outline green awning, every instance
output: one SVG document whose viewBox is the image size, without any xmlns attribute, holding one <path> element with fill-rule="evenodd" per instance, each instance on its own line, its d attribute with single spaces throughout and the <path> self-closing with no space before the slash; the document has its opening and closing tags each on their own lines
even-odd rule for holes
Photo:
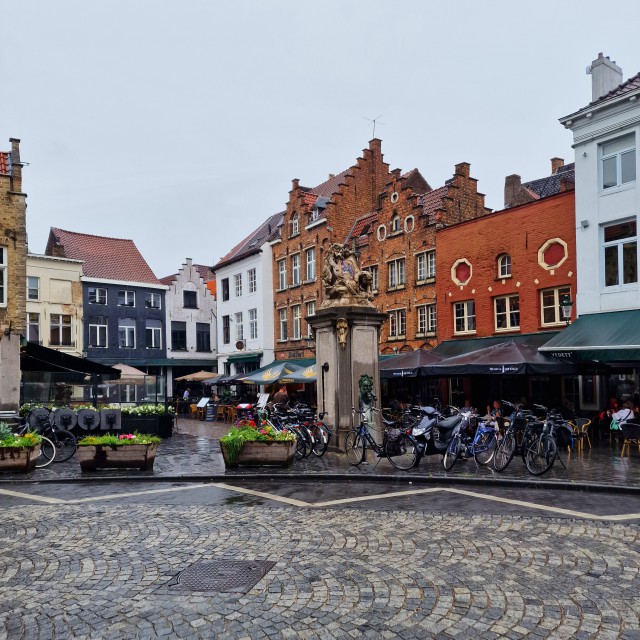
<svg viewBox="0 0 640 640">
<path fill-rule="evenodd" d="M 640 365 L 640 309 L 581 315 L 563 331 L 544 345 L 538 350 L 556 357 L 579 362 L 590 361 L 608 363 L 626 363 Z"/>
<path fill-rule="evenodd" d="M 313 365 L 317 362 L 315 358 L 298 358 L 296 359 L 288 359 L 287 362 L 305 368 Z"/>
<path fill-rule="evenodd" d="M 259 362 L 263 352 L 253 352 L 255 353 L 250 353 L 234 354 L 230 355 L 227 360 L 229 362 Z"/>
<path fill-rule="evenodd" d="M 451 357 L 473 352 L 474 351 L 510 341 L 538 348 L 548 342 L 548 341 L 559 334 L 555 331 L 537 333 L 496 336 L 481 338 L 473 338 L 450 340 L 446 340 L 437 345 L 432 351 L 446 357 Z"/>
</svg>

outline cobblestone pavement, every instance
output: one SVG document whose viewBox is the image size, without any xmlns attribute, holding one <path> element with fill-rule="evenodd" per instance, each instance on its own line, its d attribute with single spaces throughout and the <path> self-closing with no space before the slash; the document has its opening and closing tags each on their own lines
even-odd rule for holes
<svg viewBox="0 0 640 640">
<path fill-rule="evenodd" d="M 483 481 L 520 480 L 530 481 L 534 479 L 527 471 L 522 460 L 516 457 L 505 471 L 498 474 L 489 467 L 478 467 L 474 461 L 458 462 L 450 472 L 444 472 L 440 456 L 430 456 L 423 459 L 418 467 L 407 472 L 395 470 L 387 460 L 378 460 L 369 452 L 369 463 L 356 467 L 350 466 L 343 453 L 329 452 L 321 459 L 314 457 L 297 462 L 289 469 L 265 468 L 225 470 L 218 439 L 228 431 L 229 424 L 180 419 L 173 437 L 162 442 L 159 448 L 154 470 L 150 472 L 134 472 L 137 478 L 200 476 L 241 475 L 247 472 L 286 475 L 296 474 L 321 475 L 343 474 L 352 477 L 392 477 L 405 478 L 409 476 Z M 636 449 L 629 457 L 621 458 L 618 444 L 611 445 L 607 442 L 581 453 L 561 453 L 566 469 L 558 461 L 546 475 L 535 478 L 536 482 L 594 483 L 618 487 L 640 487 L 640 458 Z M 0 480 L 48 480 L 132 476 L 128 470 L 81 473 L 75 456 L 67 462 L 53 465 L 30 474 L 2 474 Z"/>
<path fill-rule="evenodd" d="M 0 638 L 10 640 L 27 638 L 92 640 L 128 638 L 483 638 L 640 638 L 640 527 L 629 525 L 497 515 L 435 515 L 421 511 L 311 509 L 267 506 L 116 505 L 98 504 L 4 507 L 0 533 Z M 178 573 L 197 562 L 217 560 L 275 561 L 275 565 L 247 594 L 191 591 L 170 586 Z"/>
</svg>

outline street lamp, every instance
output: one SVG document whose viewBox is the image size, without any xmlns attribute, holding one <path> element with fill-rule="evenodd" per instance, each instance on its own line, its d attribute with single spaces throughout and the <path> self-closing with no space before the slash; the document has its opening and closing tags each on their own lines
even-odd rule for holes
<svg viewBox="0 0 640 640">
<path fill-rule="evenodd" d="M 564 295 L 560 304 L 563 318 L 568 326 L 569 323 L 570 325 L 573 303 L 569 294 Z"/>
</svg>

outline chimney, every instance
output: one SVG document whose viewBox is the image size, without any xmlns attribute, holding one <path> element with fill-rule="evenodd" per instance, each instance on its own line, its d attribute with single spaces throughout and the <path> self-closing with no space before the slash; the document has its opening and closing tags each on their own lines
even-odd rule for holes
<svg viewBox="0 0 640 640">
<path fill-rule="evenodd" d="M 335 177 L 335 174 L 331 173 L 328 174 L 328 179 L 331 179 Z"/>
<path fill-rule="evenodd" d="M 517 197 L 521 189 L 521 177 L 515 173 L 505 178 L 504 197 L 504 208 L 512 207 L 517 201 Z"/>
<path fill-rule="evenodd" d="M 619 86 L 623 81 L 622 69 L 616 65 L 615 60 L 613 63 L 608 56 L 606 58 L 601 51 L 596 58 L 587 69 L 587 74 L 592 74 L 592 101 L 595 101 L 602 97 L 612 90 Z"/>
<path fill-rule="evenodd" d="M 11 192 L 22 193 L 22 174 L 21 176 L 22 164 L 20 158 L 20 152 L 19 147 L 20 143 L 20 139 L 10 138 L 11 146 Z"/>
<path fill-rule="evenodd" d="M 554 174 L 558 171 L 558 169 L 564 166 L 564 159 L 557 157 L 553 157 L 555 158 L 551 158 L 551 173 Z"/>
</svg>

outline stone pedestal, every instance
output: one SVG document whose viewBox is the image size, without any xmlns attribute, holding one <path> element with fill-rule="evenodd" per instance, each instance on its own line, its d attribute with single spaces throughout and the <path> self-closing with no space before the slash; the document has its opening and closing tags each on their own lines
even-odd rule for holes
<svg viewBox="0 0 640 640">
<path fill-rule="evenodd" d="M 374 393 L 380 398 L 380 381 L 378 347 L 380 326 L 387 318 L 386 314 L 378 312 L 375 308 L 362 306 L 351 306 L 347 307 L 333 307 L 318 310 L 316 315 L 307 318 L 315 332 L 316 360 L 318 369 L 317 398 L 318 411 L 325 411 L 325 422 L 332 428 L 335 438 L 332 443 L 343 449 L 345 433 L 352 427 L 352 407 L 359 408 L 359 379 L 362 374 L 369 374 L 374 382 Z M 370 427 L 377 441 L 381 441 L 382 437 L 379 418 Z"/>
</svg>

